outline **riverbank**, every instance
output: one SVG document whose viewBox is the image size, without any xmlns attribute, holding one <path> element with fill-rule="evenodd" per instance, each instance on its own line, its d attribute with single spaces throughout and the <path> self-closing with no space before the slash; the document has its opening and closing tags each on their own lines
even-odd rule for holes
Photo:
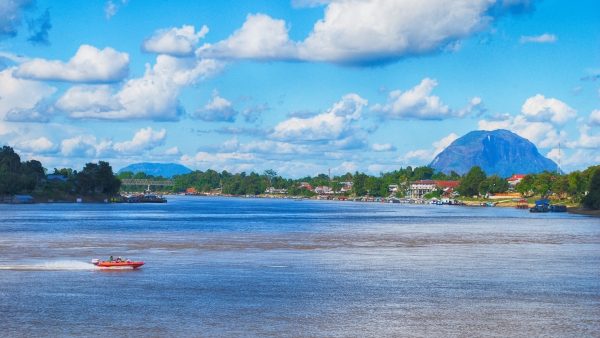
<svg viewBox="0 0 600 338">
<path fill-rule="evenodd" d="M 574 214 L 584 215 L 596 217 L 600 217 L 600 210 L 595 210 L 585 209 L 577 207 L 571 207 L 567 209 L 568 212 Z"/>
</svg>

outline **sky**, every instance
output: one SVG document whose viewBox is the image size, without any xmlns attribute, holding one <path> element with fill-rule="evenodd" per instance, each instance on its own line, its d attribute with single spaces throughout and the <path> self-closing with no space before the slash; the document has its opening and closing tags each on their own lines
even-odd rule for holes
<svg viewBox="0 0 600 338">
<path fill-rule="evenodd" d="M 600 2 L 593 0 L 570 1 L 547 0 L 302 0 L 226 1 L 92 0 L 88 1 L 0 0 L 0 144 L 12 146 L 25 159 L 39 159 L 46 168 L 81 167 L 89 161 L 107 160 L 116 170 L 135 162 L 175 162 L 198 170 L 263 171 L 270 168 L 287 177 L 360 171 L 375 174 L 409 166 L 426 165 L 453 140 L 473 130 L 508 129 L 532 141 L 542 154 L 558 162 L 566 173 L 600 163 Z"/>
</svg>

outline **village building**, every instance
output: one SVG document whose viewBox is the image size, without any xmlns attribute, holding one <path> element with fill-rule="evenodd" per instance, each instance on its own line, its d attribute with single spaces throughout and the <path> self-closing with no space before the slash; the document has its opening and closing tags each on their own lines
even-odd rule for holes
<svg viewBox="0 0 600 338">
<path fill-rule="evenodd" d="M 340 182 L 341 187 L 340 190 L 341 193 L 345 193 L 350 192 L 352 191 L 353 183 L 354 182 L 348 181 L 342 181 L 344 182 Z"/>
<path fill-rule="evenodd" d="M 314 189 L 314 192 L 320 195 L 322 195 L 333 194 L 334 192 L 332 188 L 327 186 L 319 186 Z"/>
<path fill-rule="evenodd" d="M 313 187 L 307 182 L 302 182 L 299 184 L 299 188 L 303 188 L 309 190 L 309 191 L 313 191 Z"/>
<path fill-rule="evenodd" d="M 408 196 L 414 199 L 422 199 L 426 194 L 431 193 L 438 190 L 438 189 L 443 191 L 443 196 L 449 197 L 453 195 L 455 188 L 461 183 L 458 181 L 432 180 L 417 180 L 419 181 L 412 182 L 409 187 Z"/>
<path fill-rule="evenodd" d="M 270 187 L 266 189 L 265 193 L 268 194 L 287 194 L 287 189 L 279 189 L 272 187 Z"/>
<path fill-rule="evenodd" d="M 526 175 L 524 174 L 513 174 L 512 176 L 507 179 L 508 185 L 509 183 L 509 188 L 510 190 L 514 190 L 517 184 L 521 182 L 522 180 Z"/>
</svg>

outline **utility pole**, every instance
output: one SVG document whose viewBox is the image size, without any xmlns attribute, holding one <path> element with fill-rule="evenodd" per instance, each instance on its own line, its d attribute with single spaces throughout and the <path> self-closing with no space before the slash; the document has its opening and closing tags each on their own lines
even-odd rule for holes
<svg viewBox="0 0 600 338">
<path fill-rule="evenodd" d="M 559 140 L 558 147 L 558 157 L 557 174 L 560 175 L 561 173 L 561 145 Z"/>
</svg>

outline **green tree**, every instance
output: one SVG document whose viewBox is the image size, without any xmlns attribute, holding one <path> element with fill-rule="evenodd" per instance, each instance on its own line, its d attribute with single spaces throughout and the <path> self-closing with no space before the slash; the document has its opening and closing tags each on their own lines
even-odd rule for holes
<svg viewBox="0 0 600 338">
<path fill-rule="evenodd" d="M 535 179 L 535 175 L 527 175 L 516 185 L 515 189 L 524 196 L 530 196 L 533 192 L 533 188 Z"/>
<path fill-rule="evenodd" d="M 600 209 L 600 169 L 596 169 L 591 176 L 590 182 L 588 188 L 588 193 L 583 199 L 582 203 L 584 207 L 597 210 Z"/>
<path fill-rule="evenodd" d="M 368 176 L 365 174 L 356 172 L 353 176 L 353 184 L 352 188 L 353 192 L 356 196 L 363 196 L 367 194 L 366 179 L 367 181 Z"/>
<path fill-rule="evenodd" d="M 484 195 L 491 193 L 499 193 L 506 192 L 509 187 L 508 182 L 504 179 L 496 175 L 491 175 L 493 176 L 488 177 L 482 181 L 479 185 L 479 194 Z"/>
<path fill-rule="evenodd" d="M 479 184 L 486 179 L 486 175 L 483 171 L 479 166 L 473 166 L 470 170 L 465 176 L 462 180 L 460 184 L 457 188 L 457 190 L 461 196 L 470 196 L 477 195 L 479 191 Z"/>
</svg>

